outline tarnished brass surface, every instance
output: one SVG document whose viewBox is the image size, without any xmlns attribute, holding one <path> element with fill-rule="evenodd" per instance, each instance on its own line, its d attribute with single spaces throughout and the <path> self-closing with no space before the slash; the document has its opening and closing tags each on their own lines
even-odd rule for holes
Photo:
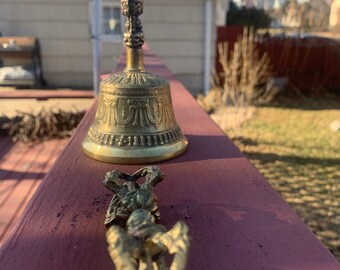
<svg viewBox="0 0 340 270">
<path fill-rule="evenodd" d="M 176 122 L 173 110 L 169 82 L 159 76 L 148 73 L 144 69 L 142 46 L 144 42 L 144 36 L 141 22 L 139 18 L 143 11 L 143 0 L 121 0 L 122 12 L 126 17 L 126 31 L 124 35 L 124 41 L 127 48 L 127 65 L 123 72 L 112 74 L 107 78 L 101 81 L 98 107 L 95 120 L 82 144 L 83 152 L 90 157 L 101 161 L 108 162 L 130 164 L 150 163 L 172 158 L 181 154 L 186 150 L 188 143 Z"/>
<path fill-rule="evenodd" d="M 106 215 L 105 224 L 108 228 L 107 235 L 108 248 L 111 258 L 115 265 L 117 270 L 138 270 L 145 269 L 164 270 L 168 269 L 175 270 L 180 270 L 185 269 L 190 239 L 188 235 L 188 226 L 183 222 L 179 221 L 168 232 L 164 226 L 155 223 L 160 217 L 156 196 L 153 190 L 156 185 L 163 180 L 164 176 L 158 167 L 154 166 L 150 166 L 141 169 L 131 175 L 114 170 L 107 173 L 105 177 L 104 184 L 107 188 L 115 193 L 114 197 L 111 201 Z M 166 254 L 173 254 L 173 260 L 169 268 L 165 261 Z M 141 177 L 145 177 L 144 183 L 140 184 L 136 182 Z"/>
</svg>

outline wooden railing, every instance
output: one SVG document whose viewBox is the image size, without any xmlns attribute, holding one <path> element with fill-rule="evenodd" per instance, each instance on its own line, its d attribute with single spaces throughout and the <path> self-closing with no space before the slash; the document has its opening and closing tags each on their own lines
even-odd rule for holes
<svg viewBox="0 0 340 270">
<path fill-rule="evenodd" d="M 179 220 L 183 220 L 188 224 L 192 241 L 187 269 L 245 269 L 249 270 L 264 269 L 297 269 L 302 270 L 339 269 L 340 265 L 327 249 L 323 246 L 300 219 L 260 174 L 199 106 L 191 95 L 157 57 L 147 50 L 145 57 L 147 70 L 165 77 L 171 81 L 172 97 L 177 121 L 190 143 L 189 150 L 183 155 L 175 159 L 157 164 L 167 177 L 155 190 L 159 198 L 162 223 L 169 228 Z M 115 269 L 108 254 L 105 236 L 106 229 L 104 225 L 105 212 L 112 195 L 103 185 L 102 181 L 106 172 L 115 168 L 127 172 L 133 172 L 143 166 L 129 166 L 101 163 L 88 158 L 81 152 L 81 142 L 94 119 L 96 108 L 94 103 L 66 148 L 46 177 L 25 211 L 16 229 L 2 248 L 0 255 L 0 270 L 31 269 Z M 117 69 L 124 68 L 121 62 Z"/>
</svg>

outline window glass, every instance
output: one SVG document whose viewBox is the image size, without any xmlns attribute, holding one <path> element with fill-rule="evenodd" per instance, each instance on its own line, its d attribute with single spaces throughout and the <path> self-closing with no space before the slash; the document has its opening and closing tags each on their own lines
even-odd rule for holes
<svg viewBox="0 0 340 270">
<path fill-rule="evenodd" d="M 121 13 L 120 6 L 114 3 L 110 4 L 111 3 L 105 3 L 103 6 L 103 12 L 102 17 L 103 15 L 102 22 L 102 33 L 106 36 L 120 37 L 122 33 Z"/>
<path fill-rule="evenodd" d="M 104 13 L 103 11 L 104 20 L 109 20 L 111 17 L 111 9 L 108 7 L 104 7 Z"/>
</svg>

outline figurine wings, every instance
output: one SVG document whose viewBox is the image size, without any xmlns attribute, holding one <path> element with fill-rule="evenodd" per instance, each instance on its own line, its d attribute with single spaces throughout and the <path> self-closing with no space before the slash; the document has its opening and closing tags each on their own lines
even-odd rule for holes
<svg viewBox="0 0 340 270">
<path fill-rule="evenodd" d="M 109 252 L 111 257 L 115 264 L 117 269 L 136 270 L 140 269 L 161 270 L 165 270 L 169 269 L 165 262 L 165 257 L 167 253 L 174 254 L 174 258 L 170 267 L 170 270 L 184 270 L 186 264 L 189 245 L 188 226 L 182 222 L 177 222 L 173 228 L 167 232 L 163 226 L 152 223 L 153 219 L 149 219 L 146 223 L 145 219 L 139 219 L 142 224 L 135 222 L 133 226 L 128 227 L 128 232 L 118 226 L 111 226 L 107 233 L 107 241 L 109 245 Z M 142 211 L 146 210 L 141 209 L 136 211 L 136 214 L 147 219 L 148 213 Z M 131 215 L 133 216 L 135 212 Z"/>
</svg>

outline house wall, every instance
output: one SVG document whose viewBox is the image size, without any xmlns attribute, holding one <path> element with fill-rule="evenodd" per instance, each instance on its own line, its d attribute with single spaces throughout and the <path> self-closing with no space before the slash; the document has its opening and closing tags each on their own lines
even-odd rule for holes
<svg viewBox="0 0 340 270">
<path fill-rule="evenodd" d="M 145 3 L 145 9 L 142 18 L 146 40 L 151 48 L 174 73 L 181 82 L 193 93 L 201 92 L 203 88 L 204 52 L 204 26 L 205 18 L 204 16 L 205 0 L 173 0 L 169 1 L 161 0 L 147 0 Z M 212 48 L 214 48 L 215 34 L 212 40 Z M 211 53 L 213 58 L 214 52 Z"/>
<path fill-rule="evenodd" d="M 92 48 L 90 36 L 89 0 L 0 0 L 0 30 L 4 36 L 28 35 L 38 37 L 41 45 L 44 75 L 49 84 L 60 87 L 92 88 Z M 192 92 L 200 91 L 203 87 L 204 49 L 204 0 L 146 0 L 144 13 L 142 19 L 147 42 L 151 48 Z M 122 50 L 121 43 L 103 42 L 103 72 L 108 72 L 112 70 Z"/>
<path fill-rule="evenodd" d="M 92 88 L 92 47 L 90 39 L 89 8 L 88 0 L 0 0 L 0 30 L 4 36 L 24 36 L 26 35 L 38 37 L 41 45 L 44 76 L 50 85 L 60 87 L 67 87 Z M 104 70 L 108 70 L 114 68 L 114 58 L 119 56 L 122 48 L 120 44 L 106 44 L 103 44 L 103 62 Z"/>
</svg>

